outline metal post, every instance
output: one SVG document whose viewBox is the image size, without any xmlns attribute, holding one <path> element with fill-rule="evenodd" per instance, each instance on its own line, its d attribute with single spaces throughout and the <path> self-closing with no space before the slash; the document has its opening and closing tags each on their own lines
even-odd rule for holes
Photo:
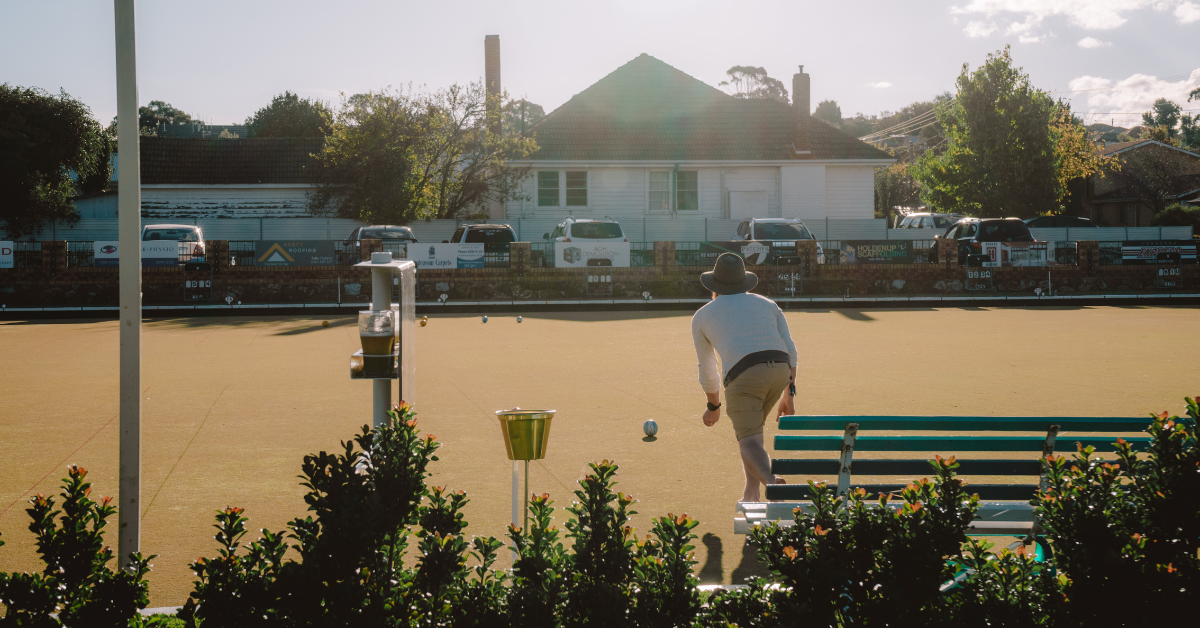
<svg viewBox="0 0 1200 628">
<path fill-rule="evenodd" d="M 118 109 L 118 166 L 122 182 L 118 189 L 119 275 L 119 370 L 119 400 L 120 414 L 118 520 L 118 559 L 121 568 L 129 568 L 129 555 L 140 551 L 140 467 L 141 371 L 140 367 L 141 297 L 140 184 L 138 105 L 136 77 L 136 33 L 134 0 L 114 0 L 116 66 Z"/>
<path fill-rule="evenodd" d="M 529 460 L 525 460 L 524 487 L 524 491 L 523 502 L 524 506 L 523 511 L 523 524 L 522 529 L 524 532 L 528 532 L 528 510 L 529 490 L 528 486 L 529 478 Z"/>
<path fill-rule="evenodd" d="M 392 280 L 392 268 L 372 268 L 372 309 L 378 311 L 391 310 Z M 373 425 L 377 430 L 387 422 L 387 414 L 391 407 L 391 393 L 392 379 L 374 379 L 373 384 Z"/>
<path fill-rule="evenodd" d="M 520 517 L 519 510 L 519 496 L 518 492 L 520 487 L 519 480 L 519 471 L 518 462 L 514 460 L 512 463 L 511 488 L 512 497 L 511 504 L 511 523 L 515 526 Z"/>
</svg>

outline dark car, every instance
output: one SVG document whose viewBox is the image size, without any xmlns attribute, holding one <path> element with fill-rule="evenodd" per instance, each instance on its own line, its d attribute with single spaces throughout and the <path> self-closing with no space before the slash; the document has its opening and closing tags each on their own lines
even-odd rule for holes
<svg viewBox="0 0 1200 628">
<path fill-rule="evenodd" d="M 362 239 L 377 239 L 386 242 L 417 243 L 417 239 L 409 227 L 390 225 L 374 225 L 355 229 L 346 240 L 346 244 L 350 246 L 358 246 Z"/>
<path fill-rule="evenodd" d="M 443 241 L 450 243 L 484 243 L 486 252 L 508 253 L 510 242 L 516 241 L 515 231 L 508 224 L 472 224 L 459 226 L 449 240 Z"/>
<path fill-rule="evenodd" d="M 1025 223 L 1015 218 L 998 218 L 992 219 L 964 218 L 952 225 L 939 239 L 939 243 L 948 240 L 956 240 L 958 244 L 958 259 L 960 265 L 966 264 L 967 255 L 983 253 L 982 242 L 1034 242 L 1035 240 Z M 931 261 L 937 262 L 937 257 L 931 253 Z"/>
<path fill-rule="evenodd" d="M 1074 228 L 1078 227 L 1087 228 L 1093 228 L 1098 227 L 1090 219 L 1077 216 L 1052 215 L 1048 216 L 1040 216 L 1024 220 L 1025 224 L 1031 228 Z"/>
</svg>

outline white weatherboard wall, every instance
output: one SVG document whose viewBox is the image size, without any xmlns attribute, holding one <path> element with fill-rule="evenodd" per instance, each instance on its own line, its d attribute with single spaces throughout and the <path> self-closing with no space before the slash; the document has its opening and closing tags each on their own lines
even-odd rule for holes
<svg viewBox="0 0 1200 628">
<path fill-rule="evenodd" d="M 316 186 L 282 184 L 230 185 L 202 185 L 161 184 L 142 186 L 142 212 L 144 217 L 157 219 L 190 218 L 230 218 L 253 217 L 290 218 L 311 217 L 306 208 L 306 193 L 313 191 Z"/>
<path fill-rule="evenodd" d="M 830 166 L 825 169 L 825 209 L 827 218 L 835 218 L 868 219 L 874 216 L 874 166 Z"/>
<path fill-rule="evenodd" d="M 782 213 L 782 217 L 798 218 L 807 223 L 820 221 L 826 218 L 825 199 L 825 166 L 817 164 L 780 167 Z"/>
</svg>

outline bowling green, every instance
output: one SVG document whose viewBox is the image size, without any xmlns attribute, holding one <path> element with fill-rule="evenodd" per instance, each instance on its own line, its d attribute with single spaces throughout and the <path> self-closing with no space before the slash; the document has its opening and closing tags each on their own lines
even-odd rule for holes
<svg viewBox="0 0 1200 628">
<path fill-rule="evenodd" d="M 699 421 L 705 400 L 697 384 L 689 312 L 619 313 L 529 313 L 519 325 L 515 315 L 430 315 L 429 326 L 418 328 L 417 407 L 421 427 L 443 443 L 430 482 L 468 492 L 468 534 L 501 536 L 510 518 L 510 472 L 494 411 L 512 407 L 557 409 L 546 458 L 531 465 L 530 490 L 550 493 L 562 513 L 589 460 L 613 459 L 620 464 L 619 489 L 637 498 L 635 528 L 644 535 L 651 516 L 686 513 L 699 520 L 696 561 L 703 583 L 735 583 L 764 572 L 731 524 L 743 476 L 728 418 L 708 429 Z M 151 606 L 181 605 L 194 579 L 187 565 L 199 556 L 215 554 L 212 513 L 229 505 L 245 507 L 252 528 L 278 529 L 305 512 L 298 475 L 303 454 L 334 449 L 370 419 L 371 384 L 348 379 L 349 355 L 360 347 L 354 316 L 332 317 L 213 317 L 145 320 L 143 331 L 142 552 L 157 555 L 151 577 Z M 1193 359 L 1200 350 L 1200 315 L 1192 308 L 1088 307 L 1021 309 L 790 310 L 786 315 L 800 354 L 797 411 L 809 414 L 1066 415 L 1135 416 L 1182 409 L 1182 397 L 1200 392 Z M 118 468 L 118 325 L 112 320 L 0 321 L 0 535 L 0 572 L 38 569 L 25 506 L 35 493 L 54 493 L 68 464 L 84 465 L 98 495 L 116 495 Z M 648 418 L 658 422 L 658 439 L 645 439 L 641 427 Z M 116 545 L 114 520 L 108 541 Z"/>
</svg>

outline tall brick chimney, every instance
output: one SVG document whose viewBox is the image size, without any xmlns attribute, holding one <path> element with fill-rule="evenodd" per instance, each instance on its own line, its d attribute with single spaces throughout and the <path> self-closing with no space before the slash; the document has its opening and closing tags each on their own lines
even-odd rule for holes
<svg viewBox="0 0 1200 628">
<path fill-rule="evenodd" d="M 802 70 L 804 66 L 800 64 L 798 73 L 794 74 L 792 93 L 795 122 L 795 132 L 794 149 L 798 155 L 810 155 L 811 151 L 810 130 L 809 131 L 811 110 L 810 89 L 810 76 Z"/>
<path fill-rule="evenodd" d="M 486 115 L 490 132 L 497 134 L 501 132 L 501 117 L 499 109 L 499 98 L 502 90 L 501 85 L 501 75 L 500 44 L 499 35 L 486 35 L 485 40 L 485 87 L 488 95 L 488 99 Z"/>
<path fill-rule="evenodd" d="M 811 113 L 810 90 L 810 76 L 803 72 L 803 65 L 799 65 L 799 72 L 793 76 L 793 107 L 795 111 L 797 122 L 806 121 Z"/>
</svg>

